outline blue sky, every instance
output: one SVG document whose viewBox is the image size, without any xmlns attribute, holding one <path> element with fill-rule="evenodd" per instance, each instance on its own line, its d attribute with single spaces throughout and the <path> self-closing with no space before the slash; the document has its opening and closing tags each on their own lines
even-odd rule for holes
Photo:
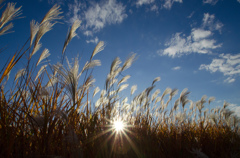
<svg viewBox="0 0 240 158">
<path fill-rule="evenodd" d="M 22 18 L 14 21 L 14 33 L 2 36 L 0 39 L 0 46 L 6 46 L 7 55 L 0 59 L 1 63 L 14 53 L 29 38 L 29 24 L 32 19 L 40 22 L 47 11 L 56 3 L 60 4 L 63 12 L 64 18 L 61 24 L 56 24 L 53 29 L 43 37 L 42 41 L 43 45 L 42 49 L 48 48 L 51 54 L 49 58 L 55 64 L 60 58 L 62 48 L 68 30 L 74 20 L 78 19 L 82 21 L 80 29 L 77 30 L 78 36 L 72 40 L 67 49 L 66 54 L 69 59 L 78 55 L 82 58 L 81 61 L 86 61 L 90 56 L 94 48 L 99 41 L 104 41 L 106 45 L 104 50 L 95 57 L 102 61 L 102 66 L 95 69 L 94 74 L 96 80 L 96 85 L 102 88 L 111 63 L 115 57 L 119 56 L 122 60 L 126 59 L 131 52 L 137 53 L 138 58 L 130 69 L 126 71 L 124 75 L 130 74 L 129 85 L 137 84 L 139 92 L 149 86 L 154 78 L 160 76 L 162 80 L 158 83 L 158 87 L 163 92 L 167 87 L 176 88 L 181 92 L 184 88 L 188 88 L 191 93 L 189 98 L 195 101 L 199 100 L 204 94 L 209 97 L 213 96 L 217 99 L 213 102 L 213 106 L 222 106 L 224 100 L 232 104 L 231 108 L 240 112 L 239 106 L 240 104 L 240 43 L 240 0 L 127 0 L 123 1 L 117 0 L 26 0 L 22 1 L 10 1 L 17 2 L 17 7 L 22 6 Z"/>
</svg>

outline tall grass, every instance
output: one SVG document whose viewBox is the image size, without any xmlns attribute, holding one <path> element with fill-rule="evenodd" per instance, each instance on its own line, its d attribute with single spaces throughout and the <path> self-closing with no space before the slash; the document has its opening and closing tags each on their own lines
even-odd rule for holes
<svg viewBox="0 0 240 158">
<path fill-rule="evenodd" d="M 136 54 L 131 54 L 124 63 L 117 57 L 112 63 L 102 90 L 98 87 L 94 88 L 94 79 L 92 75 L 95 66 L 101 66 L 101 61 L 94 59 L 95 55 L 104 49 L 104 42 L 100 41 L 95 48 L 83 68 L 79 68 L 79 61 L 76 57 L 72 64 L 65 56 L 66 49 L 71 39 L 75 37 L 81 21 L 75 21 L 69 32 L 65 41 L 63 41 L 62 57 L 58 64 L 48 63 L 46 59 L 50 56 L 49 49 L 44 49 L 38 60 L 32 60 L 39 51 L 42 46 L 40 41 L 44 34 L 51 30 L 56 23 L 63 17 L 59 5 L 54 5 L 39 24 L 34 19 L 30 23 L 30 35 L 21 49 L 12 56 L 10 60 L 5 63 L 0 74 L 0 157 L 240 157 L 239 118 L 228 109 L 228 103 L 224 102 L 223 108 L 211 109 L 204 108 L 213 102 L 214 97 L 203 96 L 199 101 L 195 102 L 188 99 L 189 91 L 185 88 L 175 101 L 171 100 L 177 97 L 178 90 L 168 88 L 161 93 L 156 87 L 160 77 L 155 78 L 144 91 L 139 94 L 133 95 L 138 86 L 134 85 L 130 88 L 130 96 L 121 97 L 128 86 L 127 81 L 130 77 L 129 75 L 123 76 L 122 72 L 129 68 L 136 59 Z M 8 33 L 13 26 L 10 22 L 21 15 L 21 7 L 15 8 L 16 4 L 8 3 L 5 7 L 0 22 L 0 38 Z M 17 65 L 24 55 L 28 56 L 28 61 L 24 68 L 19 70 L 15 75 L 15 80 L 11 83 L 13 88 L 5 87 L 6 83 L 10 82 L 9 77 L 10 71 Z M 123 120 L 125 125 L 123 132 L 117 132 L 112 128 L 114 120 Z M 169 107 L 170 101 L 174 103 L 173 107 Z M 66 58 L 67 65 L 62 64 Z M 96 103 L 91 99 L 95 97 Z M 96 93 L 100 93 L 97 99 Z"/>
</svg>

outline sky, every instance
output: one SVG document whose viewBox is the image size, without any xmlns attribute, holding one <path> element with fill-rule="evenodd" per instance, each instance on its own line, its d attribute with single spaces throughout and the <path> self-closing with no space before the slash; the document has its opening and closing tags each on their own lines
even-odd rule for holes
<svg viewBox="0 0 240 158">
<path fill-rule="evenodd" d="M 200 100 L 203 95 L 212 96 L 216 98 L 212 106 L 222 106 L 224 101 L 229 102 L 233 110 L 240 114 L 240 13 L 240 0 L 120 0 L 25 0 L 23 1 L 9 1 L 12 2 L 17 2 L 17 7 L 22 6 L 22 18 L 15 20 L 14 23 L 13 33 L 0 37 L 0 47 L 4 46 L 7 53 L 0 59 L 0 63 L 4 61 L 13 54 L 22 46 L 29 36 L 30 21 L 33 19 L 40 22 L 49 9 L 55 4 L 61 5 L 64 18 L 61 22 L 55 25 L 53 29 L 42 38 L 43 48 L 48 48 L 51 54 L 49 58 L 53 63 L 57 63 L 60 59 L 61 52 L 67 32 L 73 22 L 77 19 L 82 21 L 81 26 L 77 31 L 78 37 L 73 39 L 67 48 L 66 55 L 69 59 L 79 56 L 81 59 L 80 65 L 84 65 L 89 58 L 98 41 L 105 41 L 105 49 L 94 57 L 101 60 L 102 66 L 95 69 L 94 74 L 96 81 L 95 85 L 103 89 L 106 76 L 110 69 L 111 62 L 119 56 L 123 62 L 132 52 L 137 54 L 138 59 L 134 63 L 130 69 L 126 71 L 124 75 L 131 75 L 129 82 L 130 85 L 137 85 L 139 92 L 150 86 L 155 77 L 161 77 L 161 81 L 157 83 L 157 87 L 163 92 L 167 87 L 179 89 L 179 94 L 185 87 L 191 92 L 188 98 L 194 101 Z"/>
</svg>

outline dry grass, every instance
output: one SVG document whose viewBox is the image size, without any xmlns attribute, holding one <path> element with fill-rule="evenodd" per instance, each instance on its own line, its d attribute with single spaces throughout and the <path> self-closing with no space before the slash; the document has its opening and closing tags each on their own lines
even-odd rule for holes
<svg viewBox="0 0 240 158">
<path fill-rule="evenodd" d="M 197 103 L 188 99 L 189 91 L 184 89 L 176 101 L 172 100 L 179 90 L 168 88 L 161 94 L 159 89 L 154 90 L 160 77 L 155 78 L 150 86 L 139 94 L 133 96 L 137 88 L 136 84 L 131 87 L 131 96 L 123 98 L 121 92 L 130 86 L 126 83 L 130 76 L 122 76 L 122 72 L 130 67 L 136 58 L 136 54 L 131 54 L 124 63 L 118 57 L 113 61 L 105 83 L 105 88 L 101 90 L 97 87 L 93 90 L 94 79 L 92 75 L 93 68 L 100 65 L 100 61 L 92 59 L 104 48 L 104 42 L 99 42 L 84 67 L 80 70 L 77 57 L 72 64 L 67 60 L 67 67 L 62 65 L 67 45 L 76 34 L 76 30 L 80 25 L 80 21 L 76 21 L 71 28 L 64 44 L 60 63 L 53 65 L 49 63 L 39 67 L 40 63 L 50 56 L 48 49 L 44 49 L 37 63 L 32 62 L 34 55 L 41 46 L 40 40 L 45 33 L 52 29 L 53 25 L 62 18 L 60 7 L 56 5 L 46 14 L 40 23 L 34 21 L 30 22 L 31 32 L 25 45 L 2 68 L 0 80 L 1 87 L 0 92 L 0 157 L 106 157 L 221 157 L 240 157 L 239 119 L 228 108 L 228 104 L 224 103 L 223 108 L 206 110 L 205 106 L 211 103 L 215 98 L 203 96 Z M 20 69 L 16 74 L 12 89 L 3 87 L 8 80 L 9 73 L 25 54 L 29 56 L 28 63 L 24 69 Z M 9 3 L 3 12 L 2 17 L 10 16 L 9 20 L 3 23 L 1 19 L 0 27 L 21 14 L 21 7 L 15 8 L 15 4 Z M 125 129 L 118 133 L 112 128 L 112 121 L 121 118 L 125 123 Z M 172 108 L 168 107 L 169 102 L 175 102 Z M 94 97 L 97 100 L 95 104 L 90 98 Z M 95 97 L 99 91 L 100 97 Z M 83 82 L 79 83 L 81 77 Z"/>
</svg>

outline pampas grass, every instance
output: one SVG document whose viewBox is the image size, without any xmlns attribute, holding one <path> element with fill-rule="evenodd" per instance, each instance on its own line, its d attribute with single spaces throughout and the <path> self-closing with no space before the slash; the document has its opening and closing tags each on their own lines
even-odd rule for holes
<svg viewBox="0 0 240 158">
<path fill-rule="evenodd" d="M 0 157 L 107 157 L 214 157 L 239 157 L 240 153 L 240 119 L 228 108 L 229 104 L 225 101 L 223 106 L 210 110 L 211 104 L 216 98 L 204 96 L 195 102 L 189 99 L 189 89 L 183 89 L 179 95 L 177 89 L 167 88 L 161 92 L 157 87 L 160 77 L 156 78 L 141 92 L 136 95 L 137 85 L 130 85 L 126 82 L 131 78 L 128 74 L 124 76 L 122 72 L 130 67 L 136 59 L 136 54 L 132 53 L 123 63 L 119 57 L 114 59 L 110 66 L 110 70 L 102 89 L 94 86 L 95 80 L 93 76 L 94 67 L 102 65 L 99 59 L 94 59 L 105 47 L 104 42 L 100 41 L 94 49 L 89 59 L 81 69 L 77 56 L 71 63 L 66 57 L 66 65 L 63 64 L 63 60 L 56 64 L 47 64 L 40 66 L 50 55 L 48 48 L 44 49 L 36 63 L 34 63 L 34 55 L 43 45 L 40 41 L 44 34 L 51 30 L 56 23 L 62 19 L 60 6 L 54 5 L 39 24 L 34 19 L 30 24 L 30 33 L 29 38 L 20 51 L 14 54 L 2 69 L 0 79 Z M 2 26 L 21 15 L 21 7 L 15 8 L 16 4 L 10 3 L 5 8 L 10 11 L 3 12 L 1 23 Z M 65 59 L 66 48 L 73 37 L 77 36 L 76 31 L 81 22 L 77 19 L 73 24 L 63 45 L 62 55 L 61 59 Z M 18 65 L 25 53 L 29 53 L 28 61 L 24 68 L 19 69 L 16 74 L 10 74 L 11 70 Z M 113 121 L 121 119 L 124 123 L 124 128 L 122 132 L 117 132 L 113 127 Z M 4 87 L 5 82 L 11 82 L 12 87 Z M 16 78 L 13 82 L 7 79 L 12 75 Z M 124 95 L 127 90 L 131 96 Z M 208 104 L 209 109 L 205 109 Z"/>
</svg>

